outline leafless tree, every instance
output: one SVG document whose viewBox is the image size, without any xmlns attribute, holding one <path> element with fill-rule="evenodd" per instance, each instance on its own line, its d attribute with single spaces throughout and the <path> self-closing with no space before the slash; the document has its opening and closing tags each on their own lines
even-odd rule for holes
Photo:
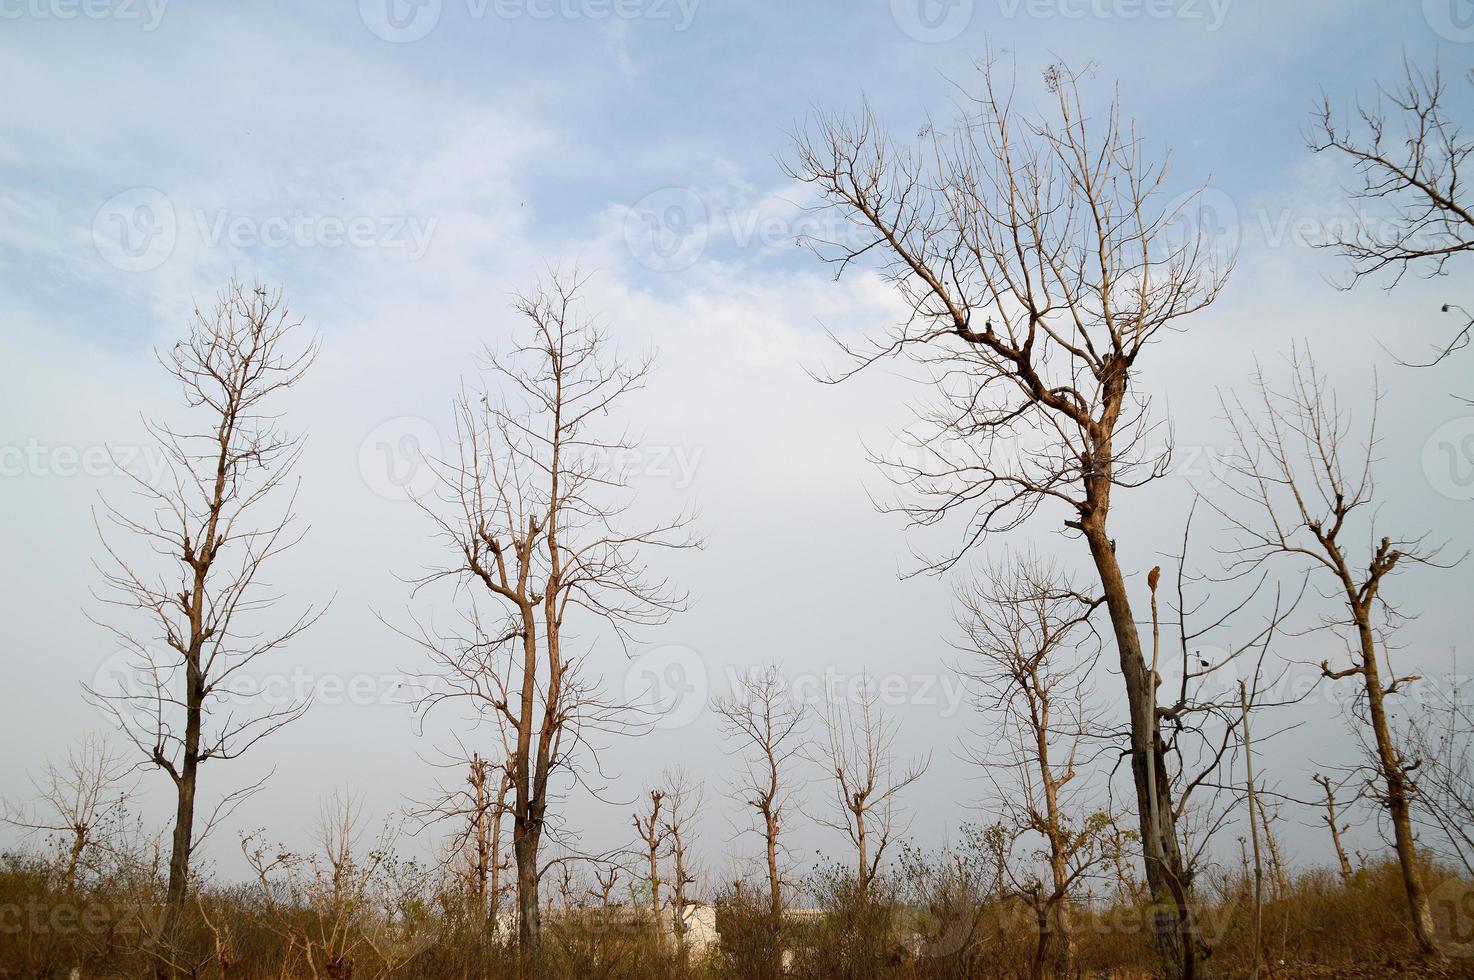
<svg viewBox="0 0 1474 980">
<path fill-rule="evenodd" d="M 683 767 L 666 771 L 662 777 L 662 784 L 666 787 L 667 809 L 666 826 L 673 862 L 673 877 L 670 885 L 674 932 L 680 950 L 685 950 L 688 909 L 695 904 L 688 889 L 696 883 L 695 864 L 692 858 L 693 829 L 689 821 L 701 809 L 704 797 L 704 786 Z"/>
<path fill-rule="evenodd" d="M 302 714 L 309 702 L 270 703 L 255 690 L 237 685 L 258 662 L 281 650 L 319 617 L 311 608 L 283 624 L 269 619 L 278 598 L 262 578 L 263 570 L 300 540 L 293 508 L 297 490 L 290 477 L 304 441 L 282 429 L 277 407 L 284 393 L 300 381 L 316 356 L 317 345 L 295 342 L 300 322 L 289 313 L 279 292 L 230 281 L 208 313 L 195 309 L 188 335 L 158 358 L 181 389 L 191 422 L 184 424 L 155 420 L 144 423 L 168 466 L 160 479 L 133 476 L 133 507 L 106 502 L 98 523 L 107 557 L 101 601 L 131 617 L 102 623 L 128 651 L 131 683 L 120 683 L 117 690 L 86 689 L 151 764 L 169 775 L 176 792 L 164 933 L 168 935 L 185 902 L 192 854 L 209 829 L 255 787 L 227 793 L 197 833 L 198 768 L 209 761 L 234 759 Z M 138 541 L 130 550 L 111 538 L 118 533 Z"/>
<path fill-rule="evenodd" d="M 107 851 L 123 828 L 128 800 L 134 787 L 129 775 L 134 767 L 101 737 L 90 734 L 68 749 L 62 762 L 47 762 L 40 777 L 31 779 L 36 799 L 31 807 L 7 804 L 3 821 L 21 829 L 50 837 L 60 850 L 65 888 L 70 894 L 81 872 L 90 865 L 95 851 Z"/>
<path fill-rule="evenodd" d="M 619 878 L 624 870 L 617 865 L 611 864 L 606 867 L 594 869 L 596 888 L 590 888 L 588 892 L 589 898 L 598 898 L 601 908 L 608 909 L 613 903 L 613 896 L 618 884 Z"/>
<path fill-rule="evenodd" d="M 643 847 L 640 857 L 646 861 L 648 893 L 652 927 L 657 946 L 660 938 L 660 890 L 662 882 L 660 875 L 660 861 L 667 848 L 669 829 L 662 821 L 661 809 L 665 794 L 661 789 L 649 790 L 650 810 L 643 816 L 637 811 L 631 820 Z"/>
<path fill-rule="evenodd" d="M 1409 566 L 1437 564 L 1438 548 L 1426 546 L 1424 538 L 1397 538 L 1381 533 L 1374 468 L 1377 453 L 1376 396 L 1361 435 L 1308 356 L 1297 352 L 1290 356 L 1291 381 L 1284 390 L 1274 388 L 1261 369 L 1253 377 L 1257 404 L 1253 413 L 1238 397 L 1225 398 L 1225 411 L 1236 442 L 1233 491 L 1245 506 L 1239 513 L 1223 510 L 1237 538 L 1237 568 L 1251 574 L 1274 560 L 1294 560 L 1323 590 L 1332 607 L 1317 626 L 1347 638 L 1350 665 L 1334 668 L 1325 660 L 1319 666 L 1325 680 L 1354 680 L 1375 759 L 1377 796 L 1390 819 L 1418 947 L 1425 953 L 1435 953 L 1432 920 L 1412 826 L 1411 807 L 1415 786 L 1410 775 L 1417 762 L 1408 760 L 1396 745 L 1386 700 L 1419 679 L 1413 675 L 1398 676 L 1390 664 L 1386 633 L 1400 617 L 1384 596 L 1389 577 Z"/>
<path fill-rule="evenodd" d="M 398 828 L 388 823 L 366 848 L 361 800 L 351 794 L 336 792 L 322 807 L 313 851 L 301 853 L 267 843 L 259 834 L 243 836 L 240 846 L 259 887 L 264 922 L 287 942 L 287 958 L 282 965 L 282 974 L 326 979 L 359 975 L 390 976 L 425 949 L 428 938 L 413 931 L 413 924 L 396 920 L 392 913 L 393 869 Z"/>
<path fill-rule="evenodd" d="M 937 403 L 914 432 L 914 458 L 889 462 L 892 474 L 910 496 L 896 508 L 919 525 L 932 525 L 959 511 L 968 518 L 960 544 L 926 567 L 943 571 L 988 533 L 1017 527 L 1048 503 L 1065 511 L 1067 528 L 1084 539 L 1097 571 L 1114 632 L 1130 712 L 1132 762 L 1148 882 L 1164 909 L 1178 902 L 1182 865 L 1178 842 L 1167 836 L 1172 793 L 1165 781 L 1149 786 L 1156 735 L 1152 685 L 1109 518 L 1113 490 L 1135 488 L 1164 472 L 1167 451 L 1152 448 L 1153 427 L 1142 385 L 1144 351 L 1216 299 L 1232 261 L 1190 230 L 1201 203 L 1195 195 L 1167 201 L 1164 164 L 1143 157 L 1144 143 L 1114 101 L 1096 111 L 1085 106 L 1078 73 L 1057 66 L 1045 74 L 1053 104 L 1048 117 L 1024 117 L 996 63 L 983 63 L 980 91 L 962 95 L 962 110 L 950 131 L 929 124 L 912 147 L 888 139 L 868 109 L 857 119 L 822 117 L 815 132 L 799 137 L 792 175 L 814 186 L 825 204 L 846 218 L 850 241 L 815 245 L 839 270 L 873 257 L 907 303 L 910 315 L 893 334 L 864 349 L 845 346 L 860 368 L 892 355 L 907 354 L 932 370 Z M 1159 916 L 1158 945 L 1171 973 L 1191 975 L 1195 965 L 1190 918 Z"/>
<path fill-rule="evenodd" d="M 1440 69 L 1424 70 L 1405 61 L 1403 76 L 1395 87 L 1379 86 L 1375 100 L 1357 105 L 1354 124 L 1339 119 L 1328 96 L 1323 98 L 1307 140 L 1312 151 L 1332 153 L 1349 161 L 1359 182 L 1349 191 L 1354 204 L 1377 206 L 1382 213 L 1365 216 L 1324 244 L 1341 252 L 1351 263 L 1350 288 L 1367 278 L 1385 276 L 1389 290 L 1411 271 L 1430 278 L 1448 275 L 1450 261 L 1474 252 L 1474 203 L 1468 195 L 1468 168 L 1474 144 L 1451 114 L 1450 98 Z M 1450 340 L 1436 345 L 1427 364 L 1437 363 L 1469 344 L 1474 328 L 1474 315 L 1456 302 L 1446 302 L 1441 310 L 1457 315 L 1461 323 Z M 1463 77 L 1474 88 L 1473 69 Z"/>
<path fill-rule="evenodd" d="M 631 496 L 623 473 L 607 464 L 634 447 L 625 433 L 607 431 L 606 417 L 644 384 L 651 361 L 626 362 L 618 356 L 606 331 L 579 309 L 580 276 L 554 273 L 546 284 L 516 300 L 515 307 L 529 331 L 508 353 L 488 352 L 491 372 L 500 389 L 459 396 L 452 458 L 439 462 L 440 499 L 425 506 L 454 558 L 422 579 L 417 588 L 448 580 L 463 605 L 469 635 L 445 637 L 422 624 L 416 637 L 433 659 L 421 707 L 427 713 L 442 704 L 468 707 L 476 720 L 501 717 L 509 731 L 513 855 L 516 864 L 521 962 L 529 970 L 539 943 L 538 852 L 550 827 L 549 801 L 565 780 L 583 781 L 582 756 L 594 734 L 628 731 L 633 723 L 628 708 L 600 693 L 597 680 L 582 669 L 586 658 L 571 646 L 600 626 L 623 646 L 637 627 L 659 625 L 684 606 L 684 595 L 648 573 L 643 556 L 650 550 L 695 546 L 684 517 L 635 530 L 623 526 Z"/>
<path fill-rule="evenodd" d="M 477 913 L 485 924 L 494 926 L 506 886 L 501 875 L 510 868 L 510 861 L 504 857 L 503 832 L 512 782 L 506 762 L 495 762 L 476 751 L 466 752 L 462 749 L 441 766 L 464 776 L 448 786 L 442 785 L 432 799 L 414 806 L 407 815 L 423 827 L 436 826 L 449 822 L 452 826 L 446 849 L 448 862 L 456 875 L 464 881 Z M 504 750 L 497 757 L 504 760 L 507 756 Z"/>
<path fill-rule="evenodd" d="M 825 705 L 823 755 L 816 761 L 827 771 L 834 804 L 834 817 L 819 817 L 819 823 L 844 833 L 855 853 L 857 887 L 862 898 L 868 895 L 870 883 L 880 869 L 887 847 L 909 826 L 898 807 L 898 796 L 924 775 L 930 757 L 918 757 L 901 765 L 893 753 L 899 723 L 881 713 L 879 692 L 869 675 L 861 674 L 851 691 L 830 691 Z"/>
<path fill-rule="evenodd" d="M 1318 773 L 1311 778 L 1324 790 L 1326 812 L 1322 819 L 1329 829 L 1337 858 L 1341 877 L 1343 883 L 1349 882 L 1353 875 L 1353 870 L 1343 843 L 1342 834 L 1348 829 L 1348 825 L 1341 823 L 1337 814 L 1336 788 L 1329 776 Z"/>
<path fill-rule="evenodd" d="M 993 836 L 1003 873 L 1012 893 L 1027 903 L 1036 916 L 1039 931 L 1030 976 L 1042 977 L 1052 969 L 1067 976 L 1076 950 L 1069 912 L 1073 889 L 1080 880 L 1106 868 L 1113 857 L 1110 813 L 1089 805 L 1079 778 L 1094 756 L 1103 734 L 1097 712 L 1093 712 L 1090 676 L 1099 656 L 1099 643 L 1088 623 L 1099 602 L 1079 594 L 1055 565 L 1031 553 L 984 569 L 975 581 L 957 591 L 962 676 L 968 680 L 988 731 L 994 733 L 993 745 L 967 752 L 994 784 L 993 804 L 1002 816 Z M 1041 856 L 1048 870 L 1047 884 L 1031 867 L 1020 873 L 1008 859 L 1016 846 L 1031 835 L 1042 842 Z"/>
<path fill-rule="evenodd" d="M 735 741 L 745 763 L 734 790 L 742 805 L 752 812 L 756 830 L 763 838 L 768 885 L 768 909 L 773 929 L 778 928 L 783 912 L 783 849 L 781 834 L 799 781 L 794 772 L 803 755 L 808 710 L 790 697 L 784 677 L 776 666 L 768 666 L 740 676 L 731 695 L 714 703 L 726 738 Z"/>
<path fill-rule="evenodd" d="M 1429 832 L 1428 843 L 1444 858 L 1463 867 L 1466 873 L 1474 876 L 1474 707 L 1470 704 L 1467 680 L 1455 678 L 1448 687 L 1438 687 L 1424 701 L 1406 725 L 1401 738 L 1407 755 L 1418 762 L 1417 778 L 1418 792 L 1413 815 Z"/>
</svg>

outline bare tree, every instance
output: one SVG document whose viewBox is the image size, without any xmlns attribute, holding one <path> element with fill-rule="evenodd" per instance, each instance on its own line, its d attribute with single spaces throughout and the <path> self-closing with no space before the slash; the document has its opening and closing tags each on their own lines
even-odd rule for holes
<svg viewBox="0 0 1474 980">
<path fill-rule="evenodd" d="M 662 882 L 660 875 L 660 860 L 666 848 L 670 829 L 661 821 L 661 809 L 665 794 L 661 789 L 649 790 L 650 808 L 647 815 L 643 816 L 638 812 L 633 815 L 632 822 L 639 838 L 644 846 L 641 856 L 647 863 L 647 880 L 652 927 L 657 946 L 660 938 L 660 889 Z"/>
<path fill-rule="evenodd" d="M 47 762 L 40 777 L 31 779 L 36 798 L 32 807 L 6 805 L 4 821 L 21 829 L 51 837 L 61 854 L 63 879 L 69 894 L 74 888 L 81 871 L 91 863 L 94 852 L 108 850 L 116 836 L 120 834 L 133 784 L 128 778 L 133 766 L 101 737 L 90 734 L 68 749 L 62 762 Z"/>
<path fill-rule="evenodd" d="M 1401 739 L 1409 756 L 1418 762 L 1418 790 L 1414 815 L 1430 833 L 1429 843 L 1446 859 L 1463 867 L 1466 873 L 1474 876 L 1474 709 L 1470 703 L 1466 679 L 1455 678 L 1448 688 L 1438 687 L 1424 702 L 1406 725 Z"/>
<path fill-rule="evenodd" d="M 287 942 L 287 957 L 281 966 L 281 974 L 327 979 L 359 975 L 376 963 L 375 976 L 390 976 L 425 949 L 428 937 L 414 934 L 414 923 L 395 919 L 392 900 L 397 827 L 388 823 L 366 848 L 361 800 L 351 794 L 335 792 L 322 806 L 313 851 L 302 853 L 269 844 L 258 835 L 244 835 L 240 846 L 259 886 L 264 922 Z"/>
<path fill-rule="evenodd" d="M 669 836 L 673 868 L 673 878 L 670 884 L 673 928 L 678 947 L 683 952 L 686 947 L 688 910 L 695 904 L 688 890 L 696 882 L 695 869 L 690 850 L 693 838 L 690 818 L 701 809 L 704 797 L 704 785 L 693 778 L 685 767 L 664 772 L 662 779 L 668 803 L 665 827 Z"/>
<path fill-rule="evenodd" d="M 1377 450 L 1375 396 L 1363 440 L 1310 358 L 1297 352 L 1291 355 L 1292 378 L 1285 391 L 1273 388 L 1261 369 L 1254 377 L 1258 413 L 1254 414 L 1235 396 L 1224 405 L 1236 444 L 1234 491 L 1248 509 L 1238 516 L 1223 510 L 1238 538 L 1237 565 L 1240 571 L 1251 572 L 1278 558 L 1296 560 L 1333 601 L 1334 609 L 1318 624 L 1347 638 L 1351 664 L 1334 669 L 1326 660 L 1319 667 L 1327 681 L 1353 680 L 1366 711 L 1363 721 L 1373 745 L 1378 799 L 1390 818 L 1417 944 L 1424 954 L 1435 953 L 1432 919 L 1412 826 L 1411 805 L 1415 787 L 1410 775 L 1417 762 L 1405 758 L 1394 738 L 1386 700 L 1419 678 L 1397 675 L 1390 665 L 1386 633 L 1400 618 L 1383 593 L 1390 577 L 1409 565 L 1434 565 L 1439 549 L 1427 547 L 1423 538 L 1395 538 L 1379 532 L 1374 466 Z"/>
<path fill-rule="evenodd" d="M 869 349 L 844 348 L 858 360 L 854 371 L 894 354 L 908 354 L 932 370 L 937 403 L 914 432 L 914 459 L 890 462 L 893 476 L 913 496 L 896 508 L 920 526 L 936 524 L 957 511 L 969 518 L 961 543 L 928 568 L 944 571 L 988 533 L 1018 527 L 1048 502 L 1065 510 L 1067 528 L 1084 539 L 1098 574 L 1114 632 L 1131 720 L 1131 756 L 1148 882 L 1161 907 L 1184 906 L 1179 843 L 1169 835 L 1170 786 L 1149 786 L 1152 771 L 1162 772 L 1151 681 L 1109 518 L 1113 490 L 1137 487 L 1164 472 L 1167 452 L 1151 449 L 1152 424 L 1141 386 L 1145 350 L 1216 299 L 1232 259 L 1215 255 L 1202 234 L 1180 234 L 1200 206 L 1195 195 L 1166 202 L 1164 165 L 1143 158 L 1143 140 L 1122 118 L 1118 103 L 1087 111 L 1076 73 L 1057 66 L 1045 74 L 1053 99 L 1051 118 L 1023 118 L 992 62 L 982 64 L 981 91 L 963 96 L 963 110 L 950 132 L 927 125 L 913 148 L 889 141 L 868 109 L 859 119 L 823 118 L 816 133 L 799 137 L 792 175 L 816 187 L 826 206 L 840 212 L 853 236 L 844 243 L 817 242 L 817 251 L 843 269 L 873 256 L 910 308 L 905 324 Z M 1168 912 L 1158 917 L 1157 944 L 1171 973 L 1191 975 L 1196 961 L 1190 918 Z"/>
<path fill-rule="evenodd" d="M 644 383 L 651 363 L 620 360 L 605 330 L 579 311 L 580 276 L 554 274 L 546 284 L 516 300 L 515 309 L 528 325 L 528 335 L 507 354 L 487 353 L 499 389 L 458 398 L 453 456 L 438 465 L 441 507 L 425 506 L 455 558 L 423 578 L 418 587 L 449 580 L 464 605 L 470 635 L 445 637 L 422 625 L 418 639 L 435 664 L 421 705 L 426 713 L 439 705 L 466 705 L 478 720 L 500 716 L 509 730 L 513 856 L 516 864 L 521 962 L 529 970 L 539 943 L 538 852 L 550 827 L 549 801 L 564 780 L 582 781 L 580 755 L 596 732 L 624 732 L 633 724 L 625 706 L 602 695 L 595 679 L 582 670 L 586 658 L 571 647 L 575 630 L 601 626 L 623 645 L 636 627 L 659 625 L 684 606 L 684 595 L 648 573 L 642 556 L 650 549 L 693 547 L 684 518 L 632 530 L 622 526 L 631 497 L 623 473 L 608 464 L 634 447 L 625 433 L 601 433 L 605 418 Z"/>
<path fill-rule="evenodd" d="M 714 703 L 727 739 L 738 742 L 737 751 L 743 755 L 744 766 L 734 790 L 744 807 L 750 810 L 763 841 L 768 884 L 768 908 L 773 930 L 777 930 L 783 913 L 782 834 L 785 818 L 797 787 L 794 769 L 805 748 L 803 741 L 807 719 L 806 707 L 790 698 L 783 676 L 776 666 L 768 666 L 740 676 L 731 695 Z"/>
<path fill-rule="evenodd" d="M 1467 168 L 1474 153 L 1474 143 L 1450 114 L 1449 95 L 1440 69 L 1422 70 L 1405 61 L 1403 77 L 1395 87 L 1378 86 L 1375 101 L 1357 104 L 1355 126 L 1339 119 L 1328 97 L 1323 98 L 1306 142 L 1315 153 L 1330 152 L 1349 161 L 1359 182 L 1350 192 L 1353 203 L 1376 206 L 1387 214 L 1367 215 L 1323 244 L 1341 252 L 1352 264 L 1349 289 L 1367 278 L 1385 276 L 1390 290 L 1412 271 L 1430 278 L 1447 276 L 1449 261 L 1474 252 L 1474 202 L 1469 198 Z M 1435 346 L 1425 365 L 1439 362 L 1469 344 L 1474 330 L 1474 314 L 1455 302 L 1445 302 L 1441 310 L 1457 314 L 1461 322 L 1452 338 Z M 1463 77 L 1474 87 L 1473 69 Z"/>
<path fill-rule="evenodd" d="M 893 752 L 899 724 L 881 713 L 879 692 L 869 676 L 862 673 L 853 692 L 829 692 L 825 710 L 823 754 L 817 761 L 828 772 L 836 817 L 818 819 L 821 824 L 844 833 L 855 852 L 857 886 L 862 899 L 869 894 L 869 887 L 880 868 L 888 845 L 909 826 L 898 809 L 898 796 L 923 775 L 930 762 L 929 757 L 913 759 L 901 766 Z"/>
<path fill-rule="evenodd" d="M 120 683 L 116 691 L 86 688 L 90 698 L 105 709 L 148 761 L 169 775 L 176 792 L 164 933 L 168 934 L 184 905 L 193 851 L 209 829 L 256 786 L 226 794 L 197 834 L 196 807 L 199 767 L 210 761 L 234 759 L 302 714 L 309 701 L 271 704 L 256 691 L 236 684 L 262 659 L 280 651 L 319 617 L 312 609 L 273 627 L 268 617 L 278 599 L 262 579 L 263 568 L 302 539 L 294 527 L 295 486 L 286 486 L 303 448 L 302 438 L 283 431 L 275 404 L 302 379 L 316 355 L 317 345 L 294 342 L 300 322 L 290 314 L 279 292 L 230 281 L 208 313 L 196 309 L 187 335 L 158 359 L 182 390 L 192 423 L 182 427 L 159 419 L 145 423 L 168 466 L 156 483 L 134 475 L 134 509 L 106 503 L 98 528 L 111 565 L 104 569 L 103 602 L 146 621 L 147 627 L 103 623 L 130 654 L 129 669 L 137 685 Z M 101 529 L 103 524 L 140 542 L 130 555 Z"/>
<path fill-rule="evenodd" d="M 1322 819 L 1329 829 L 1337 858 L 1342 881 L 1347 884 L 1354 874 L 1342 840 L 1342 834 L 1348 829 L 1348 825 L 1340 823 L 1337 814 L 1336 790 L 1329 776 L 1318 773 L 1311 778 L 1323 788 L 1326 800 L 1325 806 L 1326 812 Z"/>
<path fill-rule="evenodd" d="M 995 742 L 986 749 L 970 749 L 969 756 L 993 782 L 995 803 L 1002 817 L 992 836 L 1003 877 L 1035 914 L 1039 930 L 1030 976 L 1043 977 L 1051 968 L 1068 975 L 1076 950 L 1069 909 L 1074 887 L 1081 879 L 1107 867 L 1114 856 L 1110 813 L 1089 805 L 1077 780 L 1103 734 L 1092 701 L 1090 675 L 1099 655 L 1099 644 L 1087 622 L 1099 602 L 1080 595 L 1052 563 L 1030 554 L 985 569 L 972 584 L 957 591 L 958 623 L 963 638 L 958 647 L 965 659 L 958 669 L 969 682 Z M 1042 841 L 1047 884 L 1030 868 L 1021 876 L 1007 859 L 1017 843 L 1031 835 Z"/>
<path fill-rule="evenodd" d="M 483 924 L 494 928 L 505 886 L 501 876 L 511 865 L 504 857 L 503 835 L 504 817 L 509 812 L 508 797 L 513 783 L 505 762 L 495 763 L 474 750 L 467 755 L 463 750 L 444 764 L 445 768 L 464 773 L 462 778 L 448 786 L 441 785 L 435 798 L 411 808 L 408 816 L 424 827 L 450 822 L 452 826 L 446 849 L 448 860 L 455 874 L 468 885 L 467 891 Z"/>
</svg>

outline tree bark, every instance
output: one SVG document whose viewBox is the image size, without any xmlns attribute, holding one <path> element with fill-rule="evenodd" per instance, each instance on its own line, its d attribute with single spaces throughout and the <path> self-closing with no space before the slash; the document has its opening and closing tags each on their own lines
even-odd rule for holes
<svg viewBox="0 0 1474 980">
<path fill-rule="evenodd" d="M 1435 930 L 1423 875 L 1416 854 L 1416 839 L 1411 825 L 1410 792 L 1406 775 L 1392 737 L 1386 712 L 1374 637 L 1369 620 L 1369 609 L 1355 606 L 1362 661 L 1361 671 L 1365 682 L 1370 720 L 1373 730 L 1378 759 L 1386 789 L 1386 804 L 1393 827 L 1395 847 L 1407 896 L 1414 938 L 1422 955 L 1436 955 Z"/>
<path fill-rule="evenodd" d="M 1153 898 L 1154 933 L 1160 955 L 1174 974 L 1189 980 L 1196 974 L 1197 954 L 1193 913 L 1187 902 L 1168 779 L 1156 717 L 1155 678 L 1149 677 L 1125 582 L 1116 556 L 1114 544 L 1107 535 L 1103 509 L 1098 509 L 1081 522 L 1102 587 L 1117 646 L 1130 717 L 1130 751 L 1147 882 Z"/>
</svg>

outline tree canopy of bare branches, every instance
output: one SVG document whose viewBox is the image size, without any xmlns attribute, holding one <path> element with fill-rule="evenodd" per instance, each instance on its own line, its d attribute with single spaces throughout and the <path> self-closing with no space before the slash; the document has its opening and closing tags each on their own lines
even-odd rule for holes
<svg viewBox="0 0 1474 980">
<path fill-rule="evenodd" d="M 963 638 L 957 645 L 964 659 L 960 667 L 995 738 L 990 748 L 969 748 L 968 757 L 980 766 L 995 788 L 990 804 L 1000 814 L 990 838 L 1012 891 L 1029 905 L 1038 919 L 1038 939 L 1030 975 L 1042 978 L 1053 966 L 1067 974 L 1075 951 L 1068 904 L 1075 884 L 1109 863 L 1115 840 L 1110 813 L 1091 805 L 1080 790 L 1081 777 L 1103 744 L 1100 722 L 1091 706 L 1090 675 L 1099 655 L 1099 642 L 1088 622 L 1098 603 L 1078 593 L 1052 563 L 1030 554 L 987 568 L 971 586 L 957 590 L 958 622 Z M 1021 872 L 1010 858 L 1017 843 L 1031 836 L 1042 843 L 1041 855 L 1049 873 L 1047 884 L 1030 861 Z"/>
<path fill-rule="evenodd" d="M 623 361 L 604 327 L 580 311 L 581 277 L 554 273 L 545 284 L 514 302 L 527 331 L 509 351 L 488 351 L 492 387 L 456 399 L 454 449 L 437 467 L 439 499 L 424 506 L 453 557 L 418 583 L 450 582 L 465 614 L 466 635 L 442 636 L 423 624 L 416 638 L 433 660 L 420 708 L 459 705 L 481 720 L 500 719 L 507 731 L 520 948 L 524 967 L 530 969 L 539 943 L 538 854 L 552 817 L 548 805 L 565 780 L 580 781 L 591 735 L 628 730 L 634 722 L 627 708 L 603 694 L 578 643 L 600 627 L 623 648 L 636 628 L 659 625 L 684 606 L 684 594 L 649 573 L 644 555 L 650 550 L 695 546 L 685 517 L 636 529 L 623 526 L 631 498 L 623 475 L 607 463 L 634 445 L 626 433 L 608 430 L 607 417 L 645 382 L 651 361 Z"/>
<path fill-rule="evenodd" d="M 1046 72 L 1051 111 L 1036 117 L 1020 111 L 999 65 L 986 61 L 977 93 L 964 92 L 952 127 L 926 126 L 913 146 L 889 139 L 868 109 L 857 118 L 826 116 L 798 140 L 791 175 L 815 187 L 824 205 L 842 215 L 855 240 L 815 243 L 816 250 L 842 273 L 851 264 L 872 259 L 901 295 L 910 315 L 893 333 L 868 346 L 843 345 L 856 364 L 834 381 L 891 355 L 908 354 L 932 372 L 935 400 L 914 435 L 914 454 L 888 467 L 909 498 L 895 507 L 919 526 L 965 514 L 961 543 L 925 567 L 944 571 L 988 533 L 1016 528 L 1048 502 L 1063 511 L 1067 527 L 1084 538 L 1096 567 L 1112 623 L 1131 715 L 1132 760 L 1148 881 L 1161 903 L 1181 902 L 1179 844 L 1161 835 L 1172 823 L 1151 818 L 1149 807 L 1170 807 L 1170 786 L 1148 787 L 1157 720 L 1141 640 L 1109 522 L 1113 491 L 1139 486 L 1164 472 L 1167 451 L 1151 447 L 1153 427 L 1141 379 L 1146 351 L 1216 299 L 1234 260 L 1193 229 L 1197 195 L 1169 199 L 1165 160 L 1152 160 L 1116 101 L 1091 112 L 1081 93 L 1082 74 L 1057 66 Z M 1159 948 L 1173 973 L 1193 972 L 1192 925 L 1164 915 L 1157 931 Z"/>
<path fill-rule="evenodd" d="M 832 692 L 825 705 L 823 755 L 817 760 L 825 770 L 833 797 L 833 817 L 820 817 L 819 822 L 844 833 L 855 853 L 856 883 L 862 897 L 867 895 L 871 880 L 879 873 L 887 849 L 898 835 L 904 834 L 909 824 L 899 806 L 899 796 L 925 773 L 930 757 L 900 761 L 894 755 L 899 723 L 882 714 L 879 691 L 867 674 L 860 675 L 852 698 Z"/>
<path fill-rule="evenodd" d="M 319 617 L 311 608 L 279 625 L 268 620 L 278 598 L 261 574 L 272 561 L 300 541 L 293 509 L 297 491 L 290 478 L 304 441 L 282 429 L 277 402 L 306 375 L 318 347 L 295 342 L 300 322 L 290 314 L 279 292 L 230 281 L 208 312 L 196 309 L 187 335 L 158 358 L 181 389 L 190 421 L 180 425 L 158 420 L 145 423 L 168 466 L 156 484 L 134 476 L 131 506 L 107 501 L 98 522 L 108 561 L 100 564 L 104 579 L 100 599 L 118 614 L 96 619 L 124 646 L 132 682 L 113 690 L 87 689 L 90 699 L 105 709 L 149 763 L 168 774 L 176 790 L 168 895 L 170 916 L 177 915 L 187 892 L 191 853 L 215 822 L 254 787 L 228 793 L 196 834 L 196 803 L 198 768 L 206 762 L 234 759 L 302 714 L 309 702 L 273 703 L 233 687 L 260 661 L 285 647 Z"/>
<path fill-rule="evenodd" d="M 99 736 L 89 735 L 67 750 L 61 762 L 47 762 L 40 777 L 31 779 L 36 801 L 31 809 L 7 803 L 3 820 L 13 826 L 52 838 L 64 862 L 63 880 L 68 891 L 76 886 L 80 873 L 91 864 L 96 852 L 108 850 L 122 831 L 129 797 L 133 788 L 129 776 L 134 767 L 125 756 Z"/>
<path fill-rule="evenodd" d="M 803 758 L 808 713 L 805 706 L 792 700 L 783 676 L 776 666 L 770 666 L 739 676 L 734 692 L 714 704 L 725 736 L 736 745 L 745 765 L 733 790 L 742 805 L 751 812 L 757 831 L 763 839 L 768 886 L 769 913 L 775 929 L 784 909 L 783 845 L 781 836 L 795 793 L 801 784 L 794 771 Z"/>
<path fill-rule="evenodd" d="M 1374 206 L 1387 212 L 1361 216 L 1350 228 L 1324 244 L 1342 253 L 1351 263 L 1352 273 L 1348 288 L 1367 278 L 1385 275 L 1390 289 L 1411 272 L 1429 277 L 1447 276 L 1450 261 L 1474 253 L 1474 200 L 1470 200 L 1467 177 L 1474 141 L 1451 115 L 1446 83 L 1440 69 L 1423 70 L 1405 61 L 1403 77 L 1394 87 L 1379 86 L 1375 100 L 1357 104 L 1354 123 L 1341 120 L 1326 96 L 1318 108 L 1307 141 L 1314 153 L 1330 152 L 1349 161 L 1358 181 L 1349 191 L 1353 203 Z M 1450 339 L 1434 345 L 1430 363 L 1436 363 L 1468 345 L 1474 332 L 1474 316 L 1453 297 L 1441 309 L 1459 317 L 1460 324 Z M 1473 69 L 1463 77 L 1474 88 Z"/>
</svg>

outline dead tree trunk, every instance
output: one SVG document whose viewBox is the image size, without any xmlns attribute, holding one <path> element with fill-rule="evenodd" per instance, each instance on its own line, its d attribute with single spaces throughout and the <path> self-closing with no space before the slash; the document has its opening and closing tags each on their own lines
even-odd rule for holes
<svg viewBox="0 0 1474 980">
<path fill-rule="evenodd" d="M 1326 797 L 1326 813 L 1323 819 L 1331 833 L 1333 844 L 1338 861 L 1342 882 L 1348 884 L 1353 876 L 1353 870 L 1342 841 L 1341 835 L 1344 828 L 1338 823 L 1335 794 L 1330 778 L 1322 774 L 1317 774 L 1312 778 L 1323 787 Z"/>
</svg>

